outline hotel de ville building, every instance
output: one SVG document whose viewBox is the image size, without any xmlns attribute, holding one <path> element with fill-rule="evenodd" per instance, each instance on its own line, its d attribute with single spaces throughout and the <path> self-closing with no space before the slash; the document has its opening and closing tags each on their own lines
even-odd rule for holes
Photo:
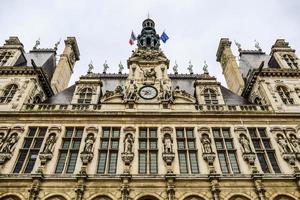
<svg viewBox="0 0 300 200">
<path fill-rule="evenodd" d="M 267 55 L 257 44 L 255 50 L 243 50 L 238 43 L 239 55 L 233 55 L 231 48 L 232 42 L 227 38 L 221 38 L 216 53 L 216 60 L 220 63 L 228 88 L 222 86 L 204 65 L 202 74 L 193 74 L 193 67 L 190 63 L 188 74 L 178 74 L 177 65 L 170 67 L 168 58 L 160 48 L 160 36 L 156 33 L 154 21 L 148 18 L 142 22 L 142 32 L 137 36 L 137 48 L 130 54 L 126 65 L 119 64 L 119 73 L 107 73 L 107 63 L 102 73 L 94 73 L 90 64 L 87 74 L 81 76 L 74 85 L 68 86 L 75 64 L 80 58 L 80 49 L 75 37 L 69 37 L 64 40 L 64 50 L 56 61 L 56 48 L 44 49 L 36 47 L 26 53 L 18 37 L 9 37 L 0 48 L 0 200 L 300 200 L 300 62 L 291 45 L 283 39 L 277 39 Z M 128 74 L 121 72 L 125 65 L 128 69 Z"/>
</svg>

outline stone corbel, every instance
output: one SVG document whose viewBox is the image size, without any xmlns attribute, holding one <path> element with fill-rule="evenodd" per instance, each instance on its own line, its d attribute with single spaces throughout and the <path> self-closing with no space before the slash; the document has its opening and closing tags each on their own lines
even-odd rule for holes
<svg viewBox="0 0 300 200">
<path fill-rule="evenodd" d="M 210 129 L 207 127 L 201 127 L 197 129 L 198 133 L 199 134 L 201 138 L 200 138 L 202 146 L 203 158 L 207 163 L 209 168 L 210 173 L 215 173 L 214 162 L 216 156 L 215 152 L 213 152 L 211 144 Z"/>
<path fill-rule="evenodd" d="M 167 190 L 166 188 L 167 196 L 167 200 L 174 200 L 175 198 L 175 185 L 176 175 L 172 173 L 173 174 L 167 174 L 165 177 L 165 179 L 167 183 Z"/>
</svg>

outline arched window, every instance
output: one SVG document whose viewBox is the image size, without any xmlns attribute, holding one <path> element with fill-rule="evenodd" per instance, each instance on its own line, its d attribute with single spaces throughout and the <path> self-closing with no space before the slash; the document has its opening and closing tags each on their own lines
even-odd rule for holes
<svg viewBox="0 0 300 200">
<path fill-rule="evenodd" d="M 204 91 L 204 95 L 205 103 L 208 104 L 218 104 L 217 96 L 214 90 L 210 89 L 205 89 Z"/>
<path fill-rule="evenodd" d="M 57 195 L 53 196 L 52 196 L 46 199 L 47 200 L 66 200 L 63 196 Z"/>
<path fill-rule="evenodd" d="M 92 95 L 92 89 L 90 88 L 85 88 L 81 90 L 79 96 L 78 103 L 87 104 L 91 103 Z"/>
<path fill-rule="evenodd" d="M 274 200 L 295 200 L 295 199 L 286 195 L 279 195 L 275 197 Z"/>
<path fill-rule="evenodd" d="M 7 196 L 0 198 L 0 200 L 20 200 L 20 198 L 16 196 L 12 195 L 8 195 L 10 196 Z"/>
<path fill-rule="evenodd" d="M 204 199 L 198 196 L 192 195 L 193 196 L 189 196 L 184 199 L 185 200 L 204 200 Z"/>
<path fill-rule="evenodd" d="M 236 195 L 232 197 L 228 200 L 249 200 L 249 199 L 243 196 L 239 195 Z"/>
<path fill-rule="evenodd" d="M 107 196 L 101 195 L 102 196 L 98 196 L 92 199 L 93 200 L 113 200 L 111 198 Z"/>
<path fill-rule="evenodd" d="M 8 86 L 7 86 L 4 91 L 2 97 L 0 97 L 0 103 L 9 103 L 12 99 L 16 92 L 18 87 L 16 84 L 12 84 Z"/>
<path fill-rule="evenodd" d="M 291 99 L 290 94 L 287 88 L 282 86 L 278 86 L 277 89 L 277 91 L 280 97 L 284 104 L 294 104 L 294 102 L 292 98 Z"/>
</svg>

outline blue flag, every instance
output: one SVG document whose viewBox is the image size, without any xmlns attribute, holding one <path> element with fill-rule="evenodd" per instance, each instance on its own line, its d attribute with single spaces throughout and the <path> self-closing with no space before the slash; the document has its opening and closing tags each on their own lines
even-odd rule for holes
<svg viewBox="0 0 300 200">
<path fill-rule="evenodd" d="M 164 32 L 163 32 L 160 38 L 161 38 L 161 39 L 165 44 L 166 42 L 169 38 L 167 34 Z"/>
</svg>

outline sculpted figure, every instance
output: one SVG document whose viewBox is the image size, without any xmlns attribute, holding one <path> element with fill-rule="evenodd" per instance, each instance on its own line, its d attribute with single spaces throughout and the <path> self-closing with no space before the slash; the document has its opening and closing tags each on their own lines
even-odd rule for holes
<svg viewBox="0 0 300 200">
<path fill-rule="evenodd" d="M 151 68 L 149 69 L 143 70 L 144 77 L 145 77 L 147 81 L 148 78 L 152 78 L 156 79 L 156 73 L 154 69 L 155 68 Z"/>
<path fill-rule="evenodd" d="M 126 138 L 125 139 L 124 143 L 125 149 L 125 153 L 132 153 L 132 149 L 133 143 L 134 142 L 131 134 L 128 134 Z"/>
<path fill-rule="evenodd" d="M 165 135 L 164 142 L 164 153 L 172 153 L 173 152 L 172 147 L 172 141 L 170 136 L 168 134 L 166 137 Z"/>
<path fill-rule="evenodd" d="M 3 147 L 2 152 L 7 153 L 12 153 L 18 140 L 18 138 L 17 133 L 13 133 L 15 134 L 12 134 L 4 144 Z"/>
<path fill-rule="evenodd" d="M 211 141 L 208 135 L 207 134 L 203 134 L 202 139 L 201 137 L 201 142 L 203 147 L 204 153 L 212 153 L 211 142 Z"/>
<path fill-rule="evenodd" d="M 291 134 L 290 137 L 290 142 L 295 153 L 300 153 L 300 142 L 298 138 L 293 134 Z"/>
<path fill-rule="evenodd" d="M 277 137 L 277 143 L 279 144 L 282 149 L 284 153 L 290 153 L 291 151 L 290 147 L 289 147 L 287 142 L 282 135 L 278 134 Z"/>
<path fill-rule="evenodd" d="M 123 88 L 119 85 L 115 88 L 114 93 L 115 94 L 122 94 L 123 92 Z"/>
<path fill-rule="evenodd" d="M 168 100 L 172 98 L 172 90 L 171 86 L 168 85 L 166 81 L 163 81 L 161 85 L 162 95 L 162 99 L 164 100 Z"/>
<path fill-rule="evenodd" d="M 241 134 L 239 140 L 240 143 L 242 147 L 244 153 L 251 153 L 252 151 L 252 149 L 249 142 L 248 138 L 243 134 Z"/>
<path fill-rule="evenodd" d="M 92 153 L 93 149 L 93 146 L 95 139 L 93 134 L 89 134 L 85 140 L 85 143 L 84 152 L 91 153 Z"/>
<path fill-rule="evenodd" d="M 56 135 L 52 133 L 52 134 L 49 135 L 45 143 L 45 145 L 43 151 L 45 153 L 52 153 L 52 151 L 56 141 Z"/>
<path fill-rule="evenodd" d="M 131 80 L 130 83 L 126 89 L 125 98 L 125 99 L 130 100 L 135 99 L 137 91 L 137 86 L 135 85 L 133 80 Z"/>
</svg>

